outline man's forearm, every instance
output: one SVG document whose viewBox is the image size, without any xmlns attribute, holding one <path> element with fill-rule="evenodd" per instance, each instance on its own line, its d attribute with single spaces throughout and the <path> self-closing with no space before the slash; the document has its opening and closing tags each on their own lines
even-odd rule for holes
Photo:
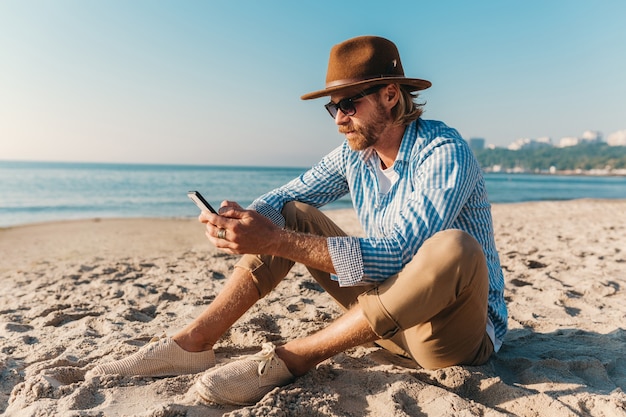
<svg viewBox="0 0 626 417">
<path fill-rule="evenodd" d="M 282 257 L 305 265 L 312 268 L 331 273 L 335 273 L 335 271 L 330 254 L 328 250 L 327 241 L 326 237 L 296 232 L 282 229 L 279 233 L 275 243 L 272 255 Z"/>
</svg>

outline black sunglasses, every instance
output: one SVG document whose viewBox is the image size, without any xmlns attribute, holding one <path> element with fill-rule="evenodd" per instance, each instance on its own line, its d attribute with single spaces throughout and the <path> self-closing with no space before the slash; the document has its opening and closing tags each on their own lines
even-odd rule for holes
<svg viewBox="0 0 626 417">
<path fill-rule="evenodd" d="M 345 98 L 341 100 L 337 103 L 333 103 L 332 101 L 325 105 L 326 109 L 332 118 L 335 119 L 339 110 L 346 116 L 352 116 L 356 113 L 356 109 L 354 101 L 358 100 L 366 96 L 374 93 L 380 90 L 384 85 L 377 85 L 363 91 L 359 94 L 355 96 L 349 98 Z"/>
</svg>

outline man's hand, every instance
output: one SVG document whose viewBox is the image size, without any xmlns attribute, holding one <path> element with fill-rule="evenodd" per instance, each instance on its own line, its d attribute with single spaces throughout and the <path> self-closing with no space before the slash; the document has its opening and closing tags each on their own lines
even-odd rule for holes
<svg viewBox="0 0 626 417">
<path fill-rule="evenodd" d="M 326 272 L 335 273 L 334 267 L 329 253 L 325 237 L 307 234 L 281 229 L 264 216 L 253 210 L 244 210 L 237 202 L 223 201 L 217 215 L 203 210 L 198 220 L 206 224 L 206 236 L 215 246 L 228 253 L 235 254 L 258 254 L 282 257 Z"/>
<path fill-rule="evenodd" d="M 199 217 L 199 221 L 207 225 L 205 233 L 208 239 L 217 247 L 228 253 L 235 254 L 265 254 L 274 255 L 276 246 L 279 241 L 279 236 L 282 230 L 264 216 L 252 210 L 245 210 L 238 203 L 230 201 L 223 201 L 218 211 L 219 216 L 204 210 Z"/>
</svg>

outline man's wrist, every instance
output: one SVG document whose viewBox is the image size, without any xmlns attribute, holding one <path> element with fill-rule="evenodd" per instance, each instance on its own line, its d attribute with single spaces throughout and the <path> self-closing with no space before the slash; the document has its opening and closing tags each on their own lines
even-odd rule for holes
<svg viewBox="0 0 626 417">
<path fill-rule="evenodd" d="M 268 245 L 269 249 L 268 254 L 274 256 L 286 258 L 287 257 L 283 248 L 289 247 L 291 243 L 292 236 L 291 235 L 295 233 L 289 230 L 277 227 L 270 237 L 268 235 Z"/>
<path fill-rule="evenodd" d="M 334 267 L 328 251 L 327 243 L 328 237 L 309 234 L 286 229 L 277 229 L 276 234 L 273 233 L 271 238 L 272 242 L 268 246 L 271 251 L 270 255 L 285 258 L 306 265 L 311 268 L 334 273 Z"/>
</svg>

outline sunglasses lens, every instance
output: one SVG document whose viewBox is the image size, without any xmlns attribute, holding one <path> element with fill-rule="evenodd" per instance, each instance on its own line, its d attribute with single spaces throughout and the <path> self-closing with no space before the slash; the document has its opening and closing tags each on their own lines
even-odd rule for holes
<svg viewBox="0 0 626 417">
<path fill-rule="evenodd" d="M 346 98 L 341 100 L 337 103 L 329 102 L 325 107 L 333 119 L 335 119 L 339 110 L 347 116 L 353 116 L 356 112 L 356 108 L 354 102 L 356 100 L 367 95 L 371 94 L 379 89 L 381 87 L 376 87 L 376 90 L 373 89 L 367 90 L 359 95 L 351 98 Z"/>
<path fill-rule="evenodd" d="M 356 113 L 356 109 L 352 100 L 353 99 L 342 99 L 337 105 L 337 106 L 345 115 L 350 116 L 354 115 Z"/>
<path fill-rule="evenodd" d="M 325 107 L 328 112 L 333 119 L 335 119 L 338 111 L 338 105 L 334 103 L 330 102 L 329 103 L 325 105 Z"/>
</svg>

